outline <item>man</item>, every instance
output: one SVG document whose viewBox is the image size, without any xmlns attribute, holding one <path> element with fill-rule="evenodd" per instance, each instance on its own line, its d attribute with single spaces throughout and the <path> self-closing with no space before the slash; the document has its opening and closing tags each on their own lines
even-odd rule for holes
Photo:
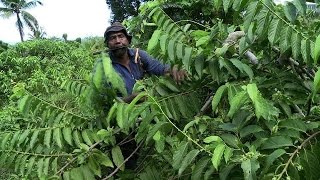
<svg viewBox="0 0 320 180">
<path fill-rule="evenodd" d="M 132 94 L 132 90 L 136 81 L 143 78 L 145 72 L 149 74 L 157 75 L 161 75 L 170 74 L 177 83 L 182 82 L 187 75 L 186 70 L 179 70 L 175 67 L 171 68 L 169 65 L 165 65 L 154 59 L 150 56 L 145 51 L 137 49 L 133 49 L 129 48 L 130 42 L 131 44 L 132 37 L 127 31 L 125 27 L 119 22 L 116 22 L 109 26 L 104 33 L 105 43 L 109 49 L 109 53 L 114 69 L 120 74 L 123 79 L 125 83 L 126 89 L 129 95 L 128 97 L 124 97 L 123 100 L 126 102 L 130 102 L 138 94 Z"/>
</svg>

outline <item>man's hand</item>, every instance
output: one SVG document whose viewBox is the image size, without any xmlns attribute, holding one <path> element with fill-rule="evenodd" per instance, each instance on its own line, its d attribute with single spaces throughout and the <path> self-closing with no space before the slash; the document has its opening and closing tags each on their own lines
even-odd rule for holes
<svg viewBox="0 0 320 180">
<path fill-rule="evenodd" d="M 181 82 L 185 80 L 188 76 L 187 71 L 183 69 L 181 69 L 179 70 L 176 65 L 170 70 L 170 73 L 171 77 L 175 80 L 177 84 L 181 84 Z"/>
</svg>

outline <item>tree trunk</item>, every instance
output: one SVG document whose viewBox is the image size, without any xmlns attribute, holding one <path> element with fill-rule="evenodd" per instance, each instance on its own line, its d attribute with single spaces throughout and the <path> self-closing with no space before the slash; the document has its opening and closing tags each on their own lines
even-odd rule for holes
<svg viewBox="0 0 320 180">
<path fill-rule="evenodd" d="M 19 13 L 16 13 L 17 17 L 17 24 L 20 36 L 21 40 L 22 43 L 24 41 L 23 36 L 23 26 L 20 18 Z"/>
</svg>

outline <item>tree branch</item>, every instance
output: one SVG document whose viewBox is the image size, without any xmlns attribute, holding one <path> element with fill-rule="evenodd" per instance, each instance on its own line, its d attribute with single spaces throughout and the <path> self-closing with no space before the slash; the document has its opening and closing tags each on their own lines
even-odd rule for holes
<svg viewBox="0 0 320 180">
<path fill-rule="evenodd" d="M 291 154 L 289 159 L 285 165 L 285 166 L 281 173 L 279 174 L 277 179 L 280 180 L 283 175 L 287 170 L 289 166 L 292 162 L 293 159 L 296 154 L 298 154 L 299 150 L 303 148 L 311 139 L 320 134 L 320 131 L 316 132 L 310 136 L 305 140 L 304 140 L 300 146 L 298 146 L 296 150 Z"/>
<path fill-rule="evenodd" d="M 110 178 L 117 173 L 122 166 L 134 155 L 143 143 L 140 143 L 137 147 L 124 161 L 110 174 L 106 177 L 101 180 L 106 180 Z"/>
</svg>

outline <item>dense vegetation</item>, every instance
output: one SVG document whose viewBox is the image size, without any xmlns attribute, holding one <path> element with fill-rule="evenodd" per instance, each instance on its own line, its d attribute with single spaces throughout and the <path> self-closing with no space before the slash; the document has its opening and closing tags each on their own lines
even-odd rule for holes
<svg viewBox="0 0 320 180">
<path fill-rule="evenodd" d="M 128 105 L 115 96 L 120 93 L 125 95 L 124 84 L 110 64 L 110 58 L 103 54 L 94 56 L 101 48 L 101 41 L 95 39 L 81 42 L 64 42 L 57 40 L 37 40 L 20 43 L 14 46 L 6 46 L 0 52 L 1 93 L 0 130 L 0 175 L 2 179 L 109 179 L 200 179 L 319 179 L 320 151 L 319 137 L 320 113 L 319 103 L 320 73 L 317 68 L 320 51 L 319 20 L 315 18 L 317 14 L 306 9 L 306 3 L 302 0 L 296 0 L 284 6 L 277 6 L 270 0 L 242 0 L 190 1 L 151 1 L 141 6 L 139 15 L 132 17 L 124 22 L 134 34 L 133 46 L 146 49 L 155 57 L 168 64 L 177 64 L 189 72 L 189 79 L 180 85 L 175 84 L 169 77 L 148 77 L 138 82 L 134 90 L 141 93 Z M 165 12 L 170 8 L 180 9 L 177 14 L 170 16 Z M 137 164 L 130 167 L 128 162 L 133 159 Z M 191 11 L 193 7 L 200 7 L 197 12 Z M 195 13 L 201 14 L 204 18 L 195 17 Z"/>
</svg>

